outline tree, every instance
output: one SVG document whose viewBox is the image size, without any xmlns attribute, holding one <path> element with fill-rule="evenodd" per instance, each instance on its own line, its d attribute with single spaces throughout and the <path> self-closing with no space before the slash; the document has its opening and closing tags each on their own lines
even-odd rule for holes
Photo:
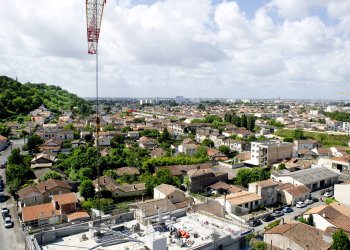
<svg viewBox="0 0 350 250">
<path fill-rule="evenodd" d="M 28 150 L 33 150 L 37 148 L 37 147 L 43 143 L 43 141 L 40 136 L 39 136 L 35 134 L 32 135 L 28 137 L 27 146 Z"/>
<path fill-rule="evenodd" d="M 230 152 L 230 148 L 228 146 L 222 145 L 220 146 L 219 147 L 219 151 L 224 154 L 228 156 L 229 156 Z"/>
<path fill-rule="evenodd" d="M 112 148 L 123 148 L 124 146 L 124 138 L 121 134 L 117 134 L 112 137 L 114 138 L 112 138 L 110 143 Z"/>
<path fill-rule="evenodd" d="M 49 179 L 62 180 L 62 176 L 58 173 L 54 171 L 50 171 L 48 172 L 44 175 L 41 177 L 41 181 L 45 181 Z"/>
<path fill-rule="evenodd" d="M 172 137 L 168 131 L 167 128 L 164 128 L 163 131 L 158 140 L 159 143 L 172 143 Z"/>
<path fill-rule="evenodd" d="M 310 214 L 307 219 L 307 223 L 311 226 L 314 226 L 314 219 L 312 214 Z"/>
<path fill-rule="evenodd" d="M 286 165 L 283 163 L 282 163 L 278 165 L 278 170 L 282 170 L 286 169 Z"/>
<path fill-rule="evenodd" d="M 293 130 L 293 134 L 292 135 L 294 140 L 304 139 L 302 138 L 304 138 L 304 134 L 302 130 L 298 129 L 294 129 L 296 130 Z"/>
<path fill-rule="evenodd" d="M 247 121 L 247 128 L 248 130 L 253 132 L 255 127 L 255 117 L 253 115 L 249 115 L 251 116 L 248 116 Z"/>
<path fill-rule="evenodd" d="M 207 138 L 203 140 L 201 144 L 201 146 L 212 147 L 214 147 L 214 142 L 211 140 Z"/>
<path fill-rule="evenodd" d="M 252 243 L 251 244 L 251 249 L 254 250 L 267 250 L 267 244 L 265 242 L 261 241 L 256 241 Z"/>
<path fill-rule="evenodd" d="M 254 168 L 242 168 L 238 170 L 236 177 L 235 183 L 244 187 L 248 187 L 249 182 L 250 183 L 264 180 L 269 179 L 270 175 L 270 170 L 267 168 L 256 167 Z"/>
<path fill-rule="evenodd" d="M 204 111 L 205 109 L 205 105 L 201 103 L 197 106 L 198 111 L 199 110 L 200 110 Z"/>
<path fill-rule="evenodd" d="M 91 198 L 93 198 L 95 194 L 95 189 L 92 181 L 90 180 L 83 180 L 80 185 L 79 187 L 79 191 L 81 195 L 82 196 L 86 199 Z"/>
<path fill-rule="evenodd" d="M 113 125 L 109 124 L 103 127 L 103 131 L 115 131 L 115 127 Z"/>
<path fill-rule="evenodd" d="M 0 124 L 0 135 L 7 137 L 8 137 L 11 131 L 10 127 L 8 127 L 8 126 L 4 124 Z"/>
<path fill-rule="evenodd" d="M 189 192 L 191 184 L 191 182 L 190 178 L 186 175 L 184 178 L 184 184 L 188 192 Z"/>
<path fill-rule="evenodd" d="M 332 236 L 333 239 L 332 246 L 331 246 L 333 250 L 346 250 L 350 249 L 350 243 L 349 239 L 347 235 L 342 229 L 339 229 L 335 231 Z"/>
<path fill-rule="evenodd" d="M 241 127 L 247 128 L 248 127 L 247 124 L 248 126 L 247 117 L 244 113 L 241 118 Z"/>
<path fill-rule="evenodd" d="M 85 180 L 89 180 L 93 179 L 94 175 L 94 172 L 92 168 L 88 167 L 84 167 L 79 170 L 79 178 L 81 181 Z"/>
</svg>

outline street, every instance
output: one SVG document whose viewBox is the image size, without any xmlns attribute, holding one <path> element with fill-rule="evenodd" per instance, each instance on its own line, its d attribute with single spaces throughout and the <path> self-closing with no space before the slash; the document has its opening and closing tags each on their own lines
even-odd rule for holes
<svg viewBox="0 0 350 250">
<path fill-rule="evenodd" d="M 272 221 L 268 222 L 264 222 L 261 220 L 263 224 L 254 228 L 255 232 L 259 233 L 263 233 L 264 231 L 264 227 L 273 222 L 277 220 L 282 220 L 282 217 L 286 223 L 287 222 L 291 220 L 294 220 L 295 217 L 298 216 L 310 208 L 320 206 L 325 204 L 324 202 L 320 201 L 319 201 L 302 208 L 292 207 L 294 211 L 291 213 L 287 213 L 282 216 L 277 218 Z"/>
<path fill-rule="evenodd" d="M 14 208 L 15 205 L 12 199 L 8 198 L 7 201 L 0 204 L 1 207 L 5 207 L 9 208 L 12 221 L 14 222 L 14 227 L 8 229 L 4 227 L 4 222 L 2 218 L 0 220 L 0 250 L 7 250 L 12 249 L 16 250 L 21 250 L 25 249 L 24 237 L 21 226 L 20 226 L 18 218 Z M 11 153 L 11 146 L 4 151 L 1 151 L 0 162 L 1 163 L 5 161 Z M 12 143 L 12 149 L 19 148 L 23 146 L 23 139 L 19 140 L 15 140 L 11 141 Z M 5 169 L 0 169 L 0 174 L 6 184 Z M 6 185 L 5 187 L 5 194 L 9 198 L 9 195 L 6 191 Z"/>
</svg>

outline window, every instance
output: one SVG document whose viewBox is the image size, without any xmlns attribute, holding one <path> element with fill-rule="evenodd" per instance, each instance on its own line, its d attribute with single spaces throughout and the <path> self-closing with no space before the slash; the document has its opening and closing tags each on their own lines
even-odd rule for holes
<svg viewBox="0 0 350 250">
<path fill-rule="evenodd" d="M 35 196 L 34 198 L 34 202 L 35 204 L 37 200 Z"/>
<path fill-rule="evenodd" d="M 59 191 L 59 194 L 62 194 L 62 191 Z"/>
</svg>

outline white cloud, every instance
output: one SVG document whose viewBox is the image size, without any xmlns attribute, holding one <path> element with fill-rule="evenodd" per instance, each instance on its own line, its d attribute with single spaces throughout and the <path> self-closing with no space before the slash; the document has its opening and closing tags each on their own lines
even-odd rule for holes
<svg viewBox="0 0 350 250">
<path fill-rule="evenodd" d="M 216 5 L 209 0 L 165 0 L 146 5 L 133 5 L 133 1 L 127 0 L 118 1 L 107 1 L 100 39 L 100 92 L 102 96 L 172 96 L 179 95 L 200 97 L 272 97 L 280 95 L 284 97 L 311 97 L 344 98 L 336 95 L 332 89 L 346 84 L 349 78 L 350 54 L 349 34 L 350 30 L 350 5 L 348 0 L 272 0 L 263 4 L 250 19 L 235 1 L 224 1 Z M 19 77 L 20 81 L 44 82 L 59 85 L 82 96 L 94 96 L 94 57 L 87 55 L 85 9 L 84 3 L 80 1 L 63 0 L 59 1 L 31 0 L 19 2 L 3 0 L 0 12 L 0 48 L 0 74 Z M 314 13 L 325 13 L 319 17 Z"/>
</svg>

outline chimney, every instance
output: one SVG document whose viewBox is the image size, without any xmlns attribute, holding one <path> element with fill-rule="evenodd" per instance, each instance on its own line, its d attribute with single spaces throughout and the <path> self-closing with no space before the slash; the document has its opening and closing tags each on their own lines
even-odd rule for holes
<svg viewBox="0 0 350 250">
<path fill-rule="evenodd" d="M 136 185 L 133 185 L 133 187 L 136 191 Z"/>
<path fill-rule="evenodd" d="M 200 166 L 197 166 L 198 171 L 200 168 Z"/>
<path fill-rule="evenodd" d="M 45 184 L 44 189 L 46 193 L 47 190 L 47 186 Z"/>
</svg>

